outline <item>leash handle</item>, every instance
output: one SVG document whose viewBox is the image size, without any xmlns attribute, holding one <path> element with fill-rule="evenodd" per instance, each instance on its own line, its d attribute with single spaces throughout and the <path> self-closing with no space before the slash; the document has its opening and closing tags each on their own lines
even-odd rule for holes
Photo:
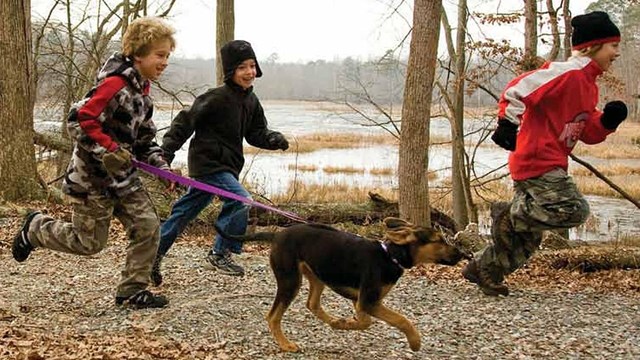
<svg viewBox="0 0 640 360">
<path fill-rule="evenodd" d="M 133 166 L 153 175 L 164 178 L 170 181 L 175 182 L 188 187 L 192 187 L 205 192 L 238 201 L 254 207 L 260 208 L 277 213 L 292 220 L 303 223 L 307 223 L 307 221 L 298 215 L 290 212 L 266 205 L 246 197 L 241 196 L 205 183 L 200 182 L 196 180 L 178 175 L 170 171 L 161 169 L 135 159 L 132 159 Z"/>
</svg>

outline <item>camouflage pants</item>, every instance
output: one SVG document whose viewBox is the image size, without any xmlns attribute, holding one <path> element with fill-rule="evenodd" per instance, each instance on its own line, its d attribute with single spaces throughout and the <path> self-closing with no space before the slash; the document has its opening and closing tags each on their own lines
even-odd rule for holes
<svg viewBox="0 0 640 360">
<path fill-rule="evenodd" d="M 33 246 L 79 255 L 92 255 L 101 251 L 106 245 L 109 234 L 109 228 L 112 217 L 116 217 L 124 226 L 129 239 L 125 267 L 121 274 L 121 281 L 118 287 L 116 296 L 128 297 L 147 288 L 152 265 L 157 249 L 159 238 L 159 220 L 154 207 L 145 189 L 140 189 L 122 198 L 115 198 L 103 196 L 96 197 L 92 196 L 86 199 L 72 199 L 73 207 L 72 222 L 67 222 L 44 215 L 37 215 L 30 224 L 28 236 Z"/>
<path fill-rule="evenodd" d="M 542 231 L 556 229 L 569 229 L 585 222 L 589 214 L 589 205 L 577 188 L 571 177 L 562 169 L 556 169 L 536 178 L 514 182 L 515 194 L 512 203 L 499 203 L 492 208 L 492 231 L 493 243 L 480 252 L 476 257 L 479 266 L 489 271 L 495 282 L 502 282 L 505 276 L 513 272 L 522 266 L 539 247 L 542 239 Z"/>
</svg>

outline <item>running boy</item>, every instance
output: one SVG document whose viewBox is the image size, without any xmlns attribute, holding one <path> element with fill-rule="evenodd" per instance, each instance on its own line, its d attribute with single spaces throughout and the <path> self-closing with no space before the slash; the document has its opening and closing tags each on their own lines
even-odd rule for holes
<svg viewBox="0 0 640 360">
<path fill-rule="evenodd" d="M 133 157 L 157 167 L 169 169 L 160 147 L 154 143 L 156 128 L 152 120 L 153 106 L 149 95 L 150 81 L 158 79 L 167 66 L 168 57 L 175 48 L 174 30 L 159 18 L 147 17 L 135 20 L 128 27 L 122 41 L 122 53 L 116 53 L 105 62 L 97 77 L 97 85 L 90 96 L 74 105 L 75 114 L 69 118 L 68 131 L 75 141 L 73 153 L 63 184 L 63 190 L 73 204 L 72 222 L 68 223 L 37 212 L 30 213 L 13 242 L 13 258 L 19 262 L 25 261 L 33 250 L 40 247 L 80 255 L 91 255 L 100 252 L 106 246 L 112 217 L 116 217 L 124 226 L 129 237 L 125 267 L 116 294 L 116 304 L 142 308 L 158 308 L 169 304 L 167 299 L 148 290 L 151 269 L 159 241 L 159 220 L 149 196 L 142 184 L 137 170 L 131 166 Z"/>
<path fill-rule="evenodd" d="M 237 179 L 244 165 L 243 138 L 252 146 L 270 150 L 287 150 L 289 146 L 285 137 L 279 132 L 269 130 L 262 106 L 252 89 L 255 78 L 263 76 L 250 42 L 235 39 L 221 47 L 221 55 L 224 73 L 224 85 L 208 91 L 196 98 L 190 109 L 181 111 L 172 122 L 171 127 L 164 136 L 162 147 L 168 160 L 172 160 L 177 150 L 195 133 L 190 142 L 188 153 L 188 163 L 189 177 L 244 197 L 251 196 Z M 161 285 L 160 262 L 180 234 L 191 220 L 195 219 L 202 210 L 212 202 L 213 195 L 191 187 L 173 206 L 170 217 L 162 224 L 160 245 L 151 278 L 156 285 Z M 206 257 L 216 270 L 228 275 L 244 276 L 244 269 L 232 260 L 231 253 L 241 254 L 242 243 L 216 235 L 213 247 Z M 216 224 L 230 234 L 245 234 L 248 220 L 248 207 L 236 200 L 221 198 L 223 204 Z"/>
<path fill-rule="evenodd" d="M 621 101 L 608 102 L 601 111 L 596 108 L 599 99 L 596 78 L 609 69 L 619 55 L 620 31 L 605 12 L 596 11 L 573 18 L 571 24 L 573 28 L 572 43 L 573 56 L 565 62 L 546 63 L 541 68 L 517 77 L 508 84 L 499 102 L 498 126 L 491 139 L 509 152 L 509 168 L 514 184 L 515 194 L 511 203 L 497 203 L 492 208 L 492 235 L 494 241 L 463 269 L 463 277 L 477 284 L 484 293 L 491 296 L 508 295 L 508 288 L 503 282 L 505 276 L 520 268 L 540 246 L 543 230 L 572 228 L 585 222 L 589 214 L 589 205 L 567 173 L 568 157 L 578 140 L 588 144 L 599 144 L 627 118 L 627 106 Z"/>
</svg>

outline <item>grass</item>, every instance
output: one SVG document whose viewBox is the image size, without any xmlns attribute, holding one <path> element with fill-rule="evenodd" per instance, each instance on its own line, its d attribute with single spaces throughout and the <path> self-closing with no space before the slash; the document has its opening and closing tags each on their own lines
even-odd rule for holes
<svg viewBox="0 0 640 360">
<path fill-rule="evenodd" d="M 352 133 L 317 133 L 313 134 L 288 138 L 290 146 L 288 152 L 301 153 L 306 153 L 326 149 L 345 149 L 363 147 L 367 147 L 377 145 L 385 145 L 398 146 L 398 140 L 394 137 L 388 134 L 371 134 L 367 135 Z M 266 151 L 252 146 L 247 146 L 243 148 L 245 154 L 253 154 Z M 450 140 L 445 137 L 431 136 L 430 141 L 434 144 L 445 143 Z"/>
<path fill-rule="evenodd" d="M 621 198 L 621 195 L 619 194 L 603 181 L 593 175 L 588 176 L 575 176 L 574 179 L 579 189 L 583 194 L 600 196 Z M 610 180 L 619 186 L 633 198 L 638 200 L 640 197 L 640 174 L 636 174 L 607 176 Z"/>
<path fill-rule="evenodd" d="M 288 169 L 294 171 L 309 172 L 313 172 L 317 171 L 318 167 L 315 165 L 302 165 L 290 164 L 289 166 L 288 164 Z"/>
<path fill-rule="evenodd" d="M 607 159 L 635 159 L 640 158 L 640 123 L 632 123 L 627 121 L 620 125 L 616 132 L 608 136 L 604 142 L 594 145 L 590 145 L 579 143 L 572 153 L 578 157 L 585 156 Z"/>
<path fill-rule="evenodd" d="M 388 199 L 397 199 L 396 191 L 392 189 L 373 189 L 355 186 L 346 182 L 337 182 L 330 184 L 306 184 L 299 182 L 290 182 L 286 191 L 270 199 L 275 203 L 295 202 L 310 203 L 364 203 L 369 201 L 368 191 L 376 192 Z"/>
</svg>

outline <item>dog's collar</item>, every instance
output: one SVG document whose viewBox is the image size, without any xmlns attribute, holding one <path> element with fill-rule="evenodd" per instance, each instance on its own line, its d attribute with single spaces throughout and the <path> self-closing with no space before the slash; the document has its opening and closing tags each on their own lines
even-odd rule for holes
<svg viewBox="0 0 640 360">
<path fill-rule="evenodd" d="M 387 254 L 392 261 L 398 266 L 401 268 L 405 269 L 409 269 L 407 267 L 403 266 L 397 258 L 391 254 L 391 253 L 386 242 L 380 242 L 380 244 L 382 248 Z"/>
</svg>

